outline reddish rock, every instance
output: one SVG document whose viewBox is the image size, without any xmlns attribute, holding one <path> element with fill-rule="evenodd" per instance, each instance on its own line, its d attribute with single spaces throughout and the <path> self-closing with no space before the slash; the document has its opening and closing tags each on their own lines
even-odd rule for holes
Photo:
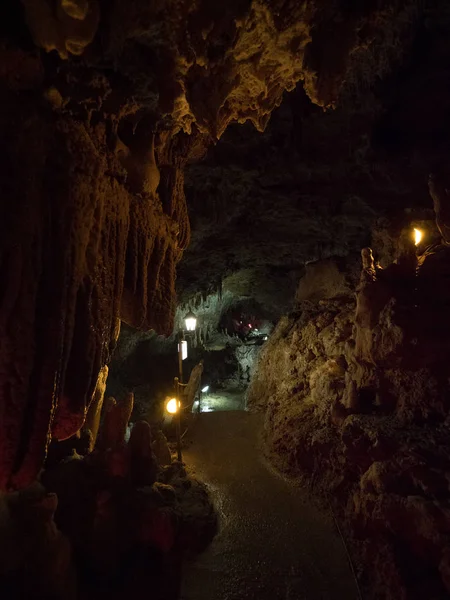
<svg viewBox="0 0 450 600">
<path fill-rule="evenodd" d="M 121 447 L 125 444 L 125 439 L 128 423 L 132 412 L 134 401 L 134 395 L 130 392 L 122 402 L 116 402 L 114 398 L 109 398 L 105 407 L 104 422 L 101 431 L 99 443 L 99 448 L 104 450 L 109 448 L 114 449 Z"/>
<path fill-rule="evenodd" d="M 130 470 L 132 482 L 138 486 L 152 485 L 156 479 L 157 471 L 157 465 L 155 457 L 153 453 L 151 439 L 151 432 L 149 424 L 145 421 L 139 421 L 134 426 L 131 432 L 130 439 L 128 445 L 130 460 Z"/>
<path fill-rule="evenodd" d="M 175 541 L 175 534 L 174 517 L 172 512 L 164 509 L 148 508 L 142 516 L 141 524 L 139 530 L 138 538 L 140 541 L 155 547 L 165 553 L 169 552 L 173 546 Z"/>
</svg>

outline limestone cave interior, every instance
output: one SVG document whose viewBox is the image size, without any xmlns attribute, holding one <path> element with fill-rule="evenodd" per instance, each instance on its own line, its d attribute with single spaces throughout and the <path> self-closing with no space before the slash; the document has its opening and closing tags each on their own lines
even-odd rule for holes
<svg viewBox="0 0 450 600">
<path fill-rule="evenodd" d="M 0 598 L 6 600 L 443 600 L 450 595 L 450 4 L 444 0 L 5 0 L 0 3 Z"/>
</svg>

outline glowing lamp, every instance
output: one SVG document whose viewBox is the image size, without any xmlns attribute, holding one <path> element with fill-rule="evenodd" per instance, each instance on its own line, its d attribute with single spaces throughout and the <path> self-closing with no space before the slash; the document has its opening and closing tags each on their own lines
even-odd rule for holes
<svg viewBox="0 0 450 600">
<path fill-rule="evenodd" d="M 419 245 L 421 241 L 423 236 L 423 232 L 420 230 L 416 228 L 414 228 L 414 242 L 417 247 Z"/>
<path fill-rule="evenodd" d="M 184 317 L 186 329 L 188 331 L 195 331 L 196 327 L 197 319 L 195 314 L 191 311 Z"/>
<path fill-rule="evenodd" d="M 201 389 L 202 393 L 204 393 L 208 392 L 209 388 L 209 385 L 207 385 Z"/>
<path fill-rule="evenodd" d="M 176 414 L 178 411 L 180 407 L 180 402 L 177 398 L 172 398 L 166 402 L 166 411 L 170 414 Z"/>
</svg>

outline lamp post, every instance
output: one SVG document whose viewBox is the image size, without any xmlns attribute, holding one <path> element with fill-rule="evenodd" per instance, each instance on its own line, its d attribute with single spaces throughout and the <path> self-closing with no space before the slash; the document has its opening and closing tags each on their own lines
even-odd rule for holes
<svg viewBox="0 0 450 600">
<path fill-rule="evenodd" d="M 176 434 L 177 444 L 177 455 L 178 461 L 182 462 L 181 435 L 181 394 L 183 385 L 183 360 L 187 358 L 187 342 L 184 338 L 184 329 L 180 329 L 178 339 L 178 361 L 179 377 L 174 378 L 176 398 L 170 399 L 166 406 L 168 412 L 175 415 Z M 186 331 L 189 332 L 194 332 L 196 327 L 197 319 L 195 314 L 190 310 L 184 318 Z"/>
</svg>

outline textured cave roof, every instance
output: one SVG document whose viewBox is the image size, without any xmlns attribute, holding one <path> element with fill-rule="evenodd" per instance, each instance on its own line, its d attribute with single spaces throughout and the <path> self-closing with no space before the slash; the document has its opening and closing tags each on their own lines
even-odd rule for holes
<svg viewBox="0 0 450 600">
<path fill-rule="evenodd" d="M 306 262 L 330 256 L 359 252 L 360 248 L 371 243 L 371 230 L 386 226 L 396 232 L 416 213 L 425 215 L 431 204 L 427 188 L 428 172 L 448 169 L 450 122 L 447 109 L 450 99 L 450 47 L 447 41 L 450 30 L 450 9 L 442 3 L 436 3 L 418 21 L 414 37 L 403 56 L 385 77 L 376 77 L 368 86 L 355 85 L 355 78 L 350 78 L 342 89 L 339 104 L 335 110 L 325 111 L 312 103 L 300 83 L 294 91 L 285 94 L 282 105 L 274 111 L 265 131 L 259 134 L 250 124 L 243 126 L 232 125 L 217 144 L 210 149 L 205 159 L 189 167 L 186 178 L 186 192 L 192 231 L 191 243 L 180 264 L 177 285 L 180 297 L 184 302 L 197 290 L 214 290 L 224 278 L 235 272 L 260 272 L 261 278 L 273 278 L 275 287 L 289 284 L 291 273 L 299 273 Z M 360 71 L 372 65 L 364 62 L 358 66 Z"/>
</svg>

